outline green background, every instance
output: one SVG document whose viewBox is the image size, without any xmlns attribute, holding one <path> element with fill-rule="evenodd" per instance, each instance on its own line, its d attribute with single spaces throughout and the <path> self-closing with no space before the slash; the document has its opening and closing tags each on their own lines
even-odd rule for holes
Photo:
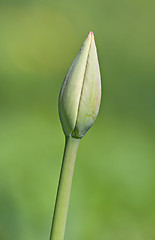
<svg viewBox="0 0 155 240">
<path fill-rule="evenodd" d="M 102 78 L 102 101 L 99 115 L 95 123 L 80 143 L 75 169 L 71 195 L 65 240 L 155 240 L 155 153 L 154 145 L 155 135 L 154 127 L 155 117 L 155 36 L 154 25 L 155 19 L 154 8 L 155 4 L 153 0 L 135 0 L 71 1 L 11 0 L 0 0 L 0 7 L 0 240 L 48 240 L 64 146 L 64 137 L 58 115 L 58 98 L 61 85 L 69 67 L 79 50 L 89 31 L 94 31 L 99 58 Z"/>
</svg>

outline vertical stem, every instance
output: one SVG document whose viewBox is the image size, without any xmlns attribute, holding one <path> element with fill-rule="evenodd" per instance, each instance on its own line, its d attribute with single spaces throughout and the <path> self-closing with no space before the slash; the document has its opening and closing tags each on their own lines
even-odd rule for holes
<svg viewBox="0 0 155 240">
<path fill-rule="evenodd" d="M 62 165 L 60 176 L 58 189 L 53 218 L 52 226 L 51 231 L 50 240 L 63 240 L 64 238 L 65 227 L 66 223 L 68 207 L 69 202 L 72 179 L 74 168 L 76 156 L 79 144 L 80 139 L 72 138 L 73 137 L 68 137 L 67 139 L 66 137 L 65 147 Z"/>
</svg>

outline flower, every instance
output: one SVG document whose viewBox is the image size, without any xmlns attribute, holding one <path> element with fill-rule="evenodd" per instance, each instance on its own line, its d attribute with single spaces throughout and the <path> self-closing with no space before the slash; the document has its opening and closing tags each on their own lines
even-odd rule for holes
<svg viewBox="0 0 155 240">
<path fill-rule="evenodd" d="M 59 97 L 59 114 L 63 130 L 66 136 L 71 136 L 75 138 L 82 138 L 94 122 L 97 116 L 99 109 L 101 97 L 101 81 L 99 65 L 98 60 L 96 47 L 93 32 L 89 32 L 88 36 L 82 46 L 80 50 L 69 69 L 62 85 Z"/>
</svg>

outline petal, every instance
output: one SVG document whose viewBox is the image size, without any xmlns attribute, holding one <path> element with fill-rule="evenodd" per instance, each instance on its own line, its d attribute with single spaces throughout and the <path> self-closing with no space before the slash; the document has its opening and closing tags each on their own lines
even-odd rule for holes
<svg viewBox="0 0 155 240">
<path fill-rule="evenodd" d="M 83 83 L 81 95 L 77 117 L 76 125 L 73 133 L 72 136 L 79 137 L 85 135 L 85 134 L 94 122 L 97 116 L 99 109 L 101 97 L 101 80 L 99 66 L 96 47 L 94 39 L 94 37 L 92 34 L 92 39 L 88 56 L 84 79 L 83 78 Z"/>
<path fill-rule="evenodd" d="M 64 130 L 66 134 L 70 135 L 73 130 L 75 127 L 75 125 L 77 117 L 78 109 L 81 93 L 86 65 L 90 46 L 91 41 L 91 37 L 89 34 L 88 36 L 81 48 L 78 54 L 74 60 L 70 68 L 69 69 L 62 86 L 59 99 L 59 111 L 60 117 L 63 127 Z"/>
</svg>

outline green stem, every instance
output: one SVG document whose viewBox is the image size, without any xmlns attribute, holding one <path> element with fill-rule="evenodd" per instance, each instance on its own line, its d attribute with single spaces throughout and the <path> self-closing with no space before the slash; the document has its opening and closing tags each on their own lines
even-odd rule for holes
<svg viewBox="0 0 155 240">
<path fill-rule="evenodd" d="M 64 238 L 65 227 L 66 223 L 68 207 L 69 202 L 72 179 L 74 168 L 76 156 L 79 144 L 80 139 L 72 138 L 73 137 L 68 137 L 67 139 L 66 137 L 65 147 L 62 165 L 58 188 L 57 195 L 54 212 L 52 226 L 51 231 L 50 240 L 63 240 Z"/>
</svg>

